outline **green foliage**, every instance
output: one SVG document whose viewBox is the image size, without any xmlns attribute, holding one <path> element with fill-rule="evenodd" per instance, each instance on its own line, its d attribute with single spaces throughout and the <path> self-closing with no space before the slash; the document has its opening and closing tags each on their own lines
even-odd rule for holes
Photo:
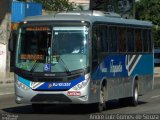
<svg viewBox="0 0 160 120">
<path fill-rule="evenodd" d="M 67 11 L 77 9 L 75 8 L 81 9 L 81 7 L 77 6 L 76 5 L 76 4 L 72 2 L 72 3 L 68 1 L 70 0 L 17 0 L 20 1 L 27 2 L 28 1 L 41 3 L 44 10 L 49 11 L 53 11 L 58 12 L 63 11 Z"/>
<path fill-rule="evenodd" d="M 144 20 L 149 20 L 153 22 L 153 24 L 158 25 L 160 26 L 160 0 L 139 0 L 141 1 L 137 1 L 136 4 L 136 18 Z"/>
<path fill-rule="evenodd" d="M 69 0 L 34 0 L 32 1 L 42 3 L 43 9 L 47 10 L 48 11 L 54 11 L 58 12 L 63 11 L 67 11 L 75 9 L 75 4 L 74 3 L 70 3 Z"/>
<path fill-rule="evenodd" d="M 154 46 L 160 48 L 160 27 L 156 26 L 155 25 L 152 29 L 153 36 L 154 42 Z"/>
<path fill-rule="evenodd" d="M 154 43 L 156 47 L 160 47 L 160 0 L 140 0 L 136 2 L 136 19 L 144 20 L 148 20 L 153 22 L 152 23 L 154 24 L 152 31 L 153 31 L 153 35 Z"/>
<path fill-rule="evenodd" d="M 77 4 L 76 9 L 81 11 L 82 9 L 83 11 L 83 6 L 82 5 L 78 5 Z"/>
</svg>

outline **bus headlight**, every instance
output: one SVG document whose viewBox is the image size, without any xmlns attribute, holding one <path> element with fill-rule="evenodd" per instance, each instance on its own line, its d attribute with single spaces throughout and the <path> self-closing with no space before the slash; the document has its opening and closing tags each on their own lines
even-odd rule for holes
<svg viewBox="0 0 160 120">
<path fill-rule="evenodd" d="M 16 79 L 16 83 L 18 87 L 26 91 L 30 88 L 21 82 L 17 80 Z"/>
<path fill-rule="evenodd" d="M 89 81 L 90 79 L 90 77 L 88 76 L 86 77 L 85 75 L 85 80 L 79 83 L 72 88 L 74 90 L 79 90 L 85 87 Z"/>
</svg>

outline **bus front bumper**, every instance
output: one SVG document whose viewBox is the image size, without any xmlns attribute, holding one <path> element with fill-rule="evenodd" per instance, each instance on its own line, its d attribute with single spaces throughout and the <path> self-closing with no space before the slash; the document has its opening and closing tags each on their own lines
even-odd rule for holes
<svg viewBox="0 0 160 120">
<path fill-rule="evenodd" d="M 69 90 L 67 91 L 35 91 L 30 88 L 24 89 L 20 88 L 16 83 L 15 87 L 15 91 L 16 99 L 15 97 L 16 103 L 21 104 L 30 104 L 34 103 L 41 104 L 85 104 L 90 103 L 89 98 L 89 85 L 85 86 L 85 87 L 78 91 Z"/>
</svg>

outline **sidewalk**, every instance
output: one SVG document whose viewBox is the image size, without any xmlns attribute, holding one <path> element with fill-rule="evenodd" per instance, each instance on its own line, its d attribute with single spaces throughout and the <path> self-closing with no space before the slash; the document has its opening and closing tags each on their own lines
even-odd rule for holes
<svg viewBox="0 0 160 120">
<path fill-rule="evenodd" d="M 160 74 L 160 67 L 155 67 L 154 70 L 155 75 L 156 74 Z"/>
<path fill-rule="evenodd" d="M 155 78 L 159 77 L 160 79 L 160 67 L 155 67 L 154 70 L 154 76 Z"/>
<path fill-rule="evenodd" d="M 14 77 L 8 77 L 6 78 L 0 78 L 0 85 L 3 84 L 9 84 L 14 82 Z"/>
<path fill-rule="evenodd" d="M 6 76 L 8 76 L 4 78 L 0 77 L 0 85 L 3 84 L 13 83 L 14 81 L 14 73 L 12 72 L 8 72 L 10 73 L 6 73 Z"/>
</svg>

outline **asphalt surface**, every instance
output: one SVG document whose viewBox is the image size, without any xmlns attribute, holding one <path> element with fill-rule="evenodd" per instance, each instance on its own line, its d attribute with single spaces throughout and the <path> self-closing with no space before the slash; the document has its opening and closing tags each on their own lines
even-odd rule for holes
<svg viewBox="0 0 160 120">
<path fill-rule="evenodd" d="M 44 111 L 39 113 L 34 113 L 32 110 L 31 105 L 20 105 L 15 103 L 14 99 L 14 86 L 13 84 L 1 85 L 0 88 L 0 119 L 5 120 L 86 120 L 93 119 L 91 120 L 111 119 L 115 119 L 113 118 L 118 116 L 116 115 L 123 114 L 131 114 L 140 115 L 138 119 L 142 119 L 142 116 L 145 117 L 144 115 L 152 114 L 156 115 L 159 114 L 158 116 L 147 116 L 146 119 L 160 119 L 160 76 L 156 76 L 155 81 L 155 89 L 142 96 L 140 96 L 139 101 L 139 105 L 135 107 L 127 105 L 121 105 L 117 100 L 111 101 L 108 102 L 107 110 L 99 114 L 94 112 L 93 110 L 89 108 L 91 106 L 83 105 L 61 105 L 55 106 L 49 105 L 51 106 L 46 106 Z M 127 118 L 119 117 L 119 115 L 117 119 L 122 120 Z M 128 118 L 126 119 L 130 119 L 132 118 Z"/>
</svg>

